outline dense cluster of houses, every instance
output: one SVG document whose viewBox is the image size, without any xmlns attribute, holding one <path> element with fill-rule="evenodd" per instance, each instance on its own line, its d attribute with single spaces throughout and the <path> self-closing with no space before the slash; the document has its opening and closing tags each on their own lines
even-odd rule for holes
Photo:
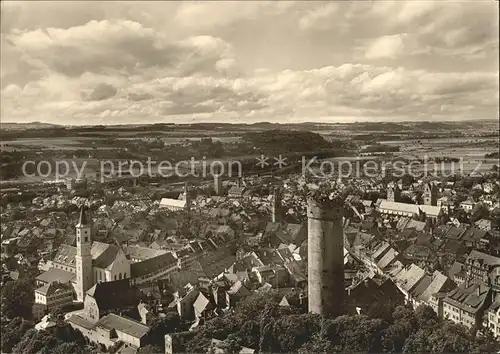
<svg viewBox="0 0 500 354">
<path fill-rule="evenodd" d="M 500 266 L 498 230 L 491 227 L 491 221 L 484 226 L 484 219 L 473 225 L 455 226 L 453 222 L 442 225 L 416 220 L 401 212 L 390 228 L 383 227 L 385 223 L 383 219 L 370 218 L 353 222 L 344 229 L 345 241 L 350 252 L 363 261 L 370 273 L 369 277 L 381 277 L 392 280 L 403 295 L 406 303 L 416 307 L 422 304 L 430 305 L 439 316 L 461 324 L 469 328 L 489 328 L 496 337 L 500 335 L 498 316 L 500 305 Z"/>
</svg>

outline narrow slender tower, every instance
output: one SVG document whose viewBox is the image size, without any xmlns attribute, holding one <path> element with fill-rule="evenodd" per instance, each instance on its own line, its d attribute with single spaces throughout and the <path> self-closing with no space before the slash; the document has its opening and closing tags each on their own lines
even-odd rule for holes
<svg viewBox="0 0 500 354">
<path fill-rule="evenodd" d="M 76 257 L 75 255 L 77 280 L 76 283 L 76 289 L 77 300 L 83 302 L 86 292 L 92 285 L 93 280 L 91 246 L 92 246 L 91 233 L 91 225 L 87 217 L 84 206 L 81 207 L 79 221 L 76 227 Z"/>
<path fill-rule="evenodd" d="M 272 222 L 274 223 L 283 221 L 282 220 L 281 215 L 282 217 L 281 195 L 281 191 L 279 187 L 275 187 L 273 191 L 272 208 Z"/>
<path fill-rule="evenodd" d="M 222 191 L 222 180 L 220 175 L 216 174 L 214 174 L 214 189 L 215 193 L 217 196 L 221 196 L 223 194 Z"/>
<path fill-rule="evenodd" d="M 327 202 L 321 202 L 311 199 L 308 203 L 307 213 L 308 219 L 308 308 L 310 313 L 321 314 L 329 316 L 337 316 L 343 313 L 345 291 L 344 284 L 344 257 L 342 217 L 343 213 L 343 206 Z"/>
<path fill-rule="evenodd" d="M 186 179 L 184 186 L 184 196 L 186 203 L 186 209 L 189 211 L 191 207 L 191 201 L 189 195 L 189 184 L 187 180 Z"/>
</svg>

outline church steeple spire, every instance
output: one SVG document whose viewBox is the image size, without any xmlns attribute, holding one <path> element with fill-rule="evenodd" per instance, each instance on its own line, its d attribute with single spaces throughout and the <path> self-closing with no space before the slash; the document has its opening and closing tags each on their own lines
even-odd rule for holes
<svg viewBox="0 0 500 354">
<path fill-rule="evenodd" d="M 88 222 L 86 213 L 85 209 L 87 208 L 84 206 L 83 205 L 80 209 L 80 213 L 79 220 L 77 224 L 77 227 L 88 226 Z"/>
</svg>

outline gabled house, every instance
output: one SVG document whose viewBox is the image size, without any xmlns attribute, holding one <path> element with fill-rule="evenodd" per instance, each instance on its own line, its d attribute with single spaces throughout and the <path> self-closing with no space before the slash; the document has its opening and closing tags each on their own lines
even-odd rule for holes
<svg viewBox="0 0 500 354">
<path fill-rule="evenodd" d="M 226 303 L 227 303 L 229 307 L 234 307 L 238 302 L 247 297 L 251 295 L 251 293 L 243 283 L 243 282 L 239 280 L 233 284 L 226 292 Z"/>
<path fill-rule="evenodd" d="M 131 286 L 129 279 L 124 279 L 108 282 L 99 282 L 87 291 L 84 301 L 84 315 L 87 320 L 95 322 L 105 315 L 112 312 L 121 311 L 125 309 L 131 309 L 137 306 L 144 296 L 142 294 L 138 289 Z"/>
</svg>

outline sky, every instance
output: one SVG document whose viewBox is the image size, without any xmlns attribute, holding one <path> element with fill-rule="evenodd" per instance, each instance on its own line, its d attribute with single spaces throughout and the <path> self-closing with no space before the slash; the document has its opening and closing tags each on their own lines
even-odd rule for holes
<svg viewBox="0 0 500 354">
<path fill-rule="evenodd" d="M 253 1 L 138 2 L 62 1 L 6 1 L 1 2 L 1 122 L 45 122 L 76 125 L 101 124 L 225 122 L 233 123 L 274 122 L 431 121 L 499 118 L 498 1 L 483 0 L 459 2 L 442 0 L 325 2 Z"/>
</svg>

